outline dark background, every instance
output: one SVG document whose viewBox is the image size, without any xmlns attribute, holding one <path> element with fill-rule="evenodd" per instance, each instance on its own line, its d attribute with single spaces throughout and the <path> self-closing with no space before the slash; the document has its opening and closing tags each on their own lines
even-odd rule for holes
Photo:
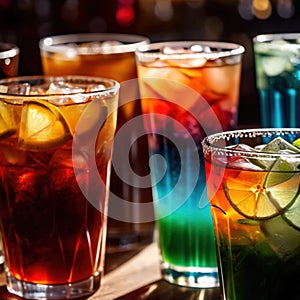
<svg viewBox="0 0 300 300">
<path fill-rule="evenodd" d="M 241 127 L 259 124 L 259 111 L 257 94 L 255 84 L 252 45 L 252 37 L 259 33 L 282 32 L 300 32 L 300 1 L 291 0 L 163 0 L 0 0 L 0 40 L 16 43 L 21 50 L 19 71 L 19 75 L 33 75 L 42 73 L 38 44 L 40 38 L 50 35 L 86 32 L 132 33 L 146 35 L 154 42 L 165 40 L 217 40 L 238 42 L 245 46 L 246 50 L 243 60 L 243 67 L 241 87 L 239 123 Z"/>
</svg>

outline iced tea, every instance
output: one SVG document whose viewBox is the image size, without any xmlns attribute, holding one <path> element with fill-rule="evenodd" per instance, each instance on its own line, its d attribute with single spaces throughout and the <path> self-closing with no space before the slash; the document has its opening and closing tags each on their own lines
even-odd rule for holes
<svg viewBox="0 0 300 300">
<path fill-rule="evenodd" d="M 118 85 L 115 81 L 88 77 L 21 77 L 0 82 L 0 172 L 0 215 L 7 270 L 8 290 L 26 298 L 48 297 L 46 299 L 60 299 L 77 297 L 92 293 L 99 287 L 102 273 L 106 231 L 107 189 L 109 185 L 111 151 L 116 125 Z"/>
</svg>

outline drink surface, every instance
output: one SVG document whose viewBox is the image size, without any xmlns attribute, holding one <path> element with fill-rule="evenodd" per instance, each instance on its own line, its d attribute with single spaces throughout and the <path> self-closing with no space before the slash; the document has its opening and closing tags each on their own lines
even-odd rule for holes
<svg viewBox="0 0 300 300">
<path fill-rule="evenodd" d="M 291 156 L 265 159 L 256 156 L 252 158 L 248 154 L 255 150 L 245 145 L 231 147 L 228 151 L 236 148 L 237 152 L 230 156 L 220 155 L 216 152 L 206 153 L 206 174 L 212 176 L 208 189 L 217 240 L 222 280 L 223 299 L 238 300 L 248 300 L 252 299 L 265 300 L 293 299 L 298 297 L 297 279 L 300 274 L 299 253 L 300 239 L 300 221 L 299 216 L 300 202 L 300 173 L 298 168 L 300 161 L 300 148 L 296 148 L 291 145 L 290 149 L 285 148 L 287 144 L 279 140 L 280 151 Z M 273 150 L 273 154 L 279 151 L 272 147 L 278 142 L 270 142 L 274 145 L 270 147 L 260 146 L 262 152 Z M 220 183 L 220 174 L 224 175 Z M 238 151 L 244 151 L 239 155 Z M 246 157 L 245 152 L 249 152 Z"/>
<path fill-rule="evenodd" d="M 103 271 L 103 259 L 106 224 L 107 195 L 105 187 L 109 170 L 111 146 L 115 129 L 117 101 L 117 95 L 99 98 L 99 94 L 93 93 L 81 98 L 73 94 L 62 96 L 63 91 L 85 92 L 80 83 L 73 86 L 69 83 L 63 86 L 61 82 L 48 85 L 47 83 L 31 87 L 26 84 L 19 84 L 16 90 L 20 92 L 25 88 L 27 93 L 7 97 L 3 92 L 0 97 L 0 161 L 1 183 L 0 204 L 1 226 L 5 248 L 6 262 L 10 275 L 18 280 L 37 284 L 56 285 L 83 281 Z M 99 118 L 105 120 L 99 132 L 92 152 L 88 152 L 89 142 L 92 138 Z M 96 201 L 89 201 L 83 193 L 83 187 L 88 195 L 98 194 Z M 90 88 L 104 89 L 106 87 L 91 84 Z M 58 96 L 38 96 L 47 93 L 56 93 Z M 91 160 L 96 162 L 95 168 L 89 168 Z M 81 152 L 84 144 L 86 148 L 86 153 Z M 103 184 L 97 179 L 100 174 Z M 23 100 L 16 104 L 16 98 Z M 12 91 L 13 87 L 8 87 L 8 92 Z M 2 93 L 5 86 L 1 85 Z M 89 123 L 85 122 L 88 116 Z"/>
<path fill-rule="evenodd" d="M 88 53 L 92 45 L 87 43 L 82 46 L 78 45 L 78 48 L 83 47 L 88 50 L 83 52 L 71 51 L 75 44 L 70 45 L 71 49 L 68 50 L 68 45 L 65 45 L 66 49 L 65 52 L 51 53 L 42 52 L 41 56 L 43 68 L 45 74 L 60 75 L 65 75 L 76 74 L 94 76 L 104 76 L 108 78 L 112 78 L 120 82 L 130 79 L 136 78 L 136 73 L 134 53 L 130 52 L 124 53 Z"/>
<path fill-rule="evenodd" d="M 59 75 L 76 74 L 111 78 L 122 83 L 137 77 L 135 58 L 133 49 L 134 43 L 122 43 L 116 40 L 106 41 L 107 40 L 99 41 L 93 41 L 66 43 L 59 45 L 64 51 L 56 50 L 56 45 L 53 45 L 53 51 L 41 50 L 41 57 L 44 73 L 50 75 Z M 138 138 L 132 145 L 129 157 L 123 158 L 131 161 L 134 171 L 140 176 L 145 176 L 149 173 L 146 137 L 139 137 L 136 132 L 143 127 L 142 121 L 138 121 L 137 127 L 129 129 L 128 127 L 121 128 L 128 121 L 141 114 L 138 87 L 129 89 L 131 90 L 120 91 L 120 105 L 118 109 L 117 132 L 120 131 L 126 140 L 129 136 L 132 141 Z M 146 245 L 152 242 L 153 232 L 154 226 L 153 222 L 138 223 L 140 213 L 136 210 L 125 210 L 122 215 L 118 213 L 124 220 L 119 220 L 113 217 L 108 217 L 108 229 L 107 252 L 114 252 L 122 250 L 127 250 Z M 124 182 L 124 178 L 130 177 L 129 170 L 119 166 L 119 173 L 116 173 L 115 169 L 112 165 L 110 187 L 112 193 L 121 199 L 135 203 L 152 202 L 152 197 L 151 188 L 140 188 L 136 186 L 132 186 Z M 120 149 L 115 149 L 113 153 L 113 162 L 115 156 L 125 155 L 119 152 Z M 109 216 L 115 215 L 112 204 L 109 208 Z M 143 38 L 139 36 L 139 40 L 133 41 L 139 43 L 144 43 Z M 127 100 L 127 104 L 123 103 L 122 99 Z M 132 101 L 128 101 L 127 96 Z M 129 46 L 131 50 L 126 49 Z M 122 39 L 126 38 L 121 35 Z"/>
<path fill-rule="evenodd" d="M 258 42 L 254 43 L 257 88 L 259 93 L 261 110 L 261 125 L 264 127 L 290 127 L 292 128 L 300 126 L 300 109 L 298 104 L 300 80 L 299 74 L 300 70 L 300 47 L 297 40 L 285 40 L 281 39 L 262 43 Z"/>
<path fill-rule="evenodd" d="M 137 68 L 140 81 L 140 89 L 142 101 L 142 109 L 144 114 L 157 114 L 156 118 L 153 117 L 153 121 L 145 119 L 145 128 L 153 133 L 149 135 L 150 157 L 157 153 L 163 156 L 166 164 L 166 171 L 164 177 L 159 181 L 162 167 L 159 160 L 151 159 L 154 182 L 160 181 L 154 187 L 155 213 L 156 213 L 162 259 L 163 263 L 170 264 L 171 268 L 181 267 L 192 268 L 188 272 L 192 275 L 202 271 L 206 268 L 213 272 L 217 272 L 217 266 L 215 250 L 215 240 L 212 220 L 205 190 L 205 177 L 201 146 L 201 141 L 205 136 L 205 130 L 214 132 L 222 129 L 216 123 L 212 122 L 211 116 L 203 102 L 208 103 L 223 128 L 228 129 L 236 126 L 241 63 L 238 59 L 231 64 L 220 59 L 218 63 L 213 60 L 194 58 L 180 59 L 182 53 L 193 54 L 189 49 L 167 47 L 161 51 L 167 55 L 162 59 L 138 60 Z M 191 137 L 197 147 L 192 147 L 186 142 Z M 198 97 L 189 97 L 191 88 Z M 169 53 L 174 55 L 179 54 L 176 59 L 168 58 Z M 178 189 L 175 195 L 170 193 L 176 185 Z M 178 183 L 181 173 L 184 178 L 180 184 Z M 198 159 L 197 163 L 192 158 L 195 153 Z M 151 50 L 156 55 L 161 50 Z M 186 195 L 186 191 L 193 191 L 190 195 Z M 174 203 L 182 202 L 177 208 Z M 177 149 L 180 144 L 181 151 Z M 192 180 L 196 178 L 196 183 Z"/>
</svg>

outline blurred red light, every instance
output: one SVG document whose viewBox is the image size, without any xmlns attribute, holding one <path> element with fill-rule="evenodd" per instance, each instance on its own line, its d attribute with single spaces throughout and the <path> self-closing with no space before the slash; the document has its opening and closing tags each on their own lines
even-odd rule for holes
<svg viewBox="0 0 300 300">
<path fill-rule="evenodd" d="M 125 5 L 127 6 L 121 6 L 117 9 L 116 14 L 116 19 L 118 23 L 122 26 L 127 26 L 133 23 L 135 19 L 135 13 L 133 7 L 129 6 Z"/>
</svg>

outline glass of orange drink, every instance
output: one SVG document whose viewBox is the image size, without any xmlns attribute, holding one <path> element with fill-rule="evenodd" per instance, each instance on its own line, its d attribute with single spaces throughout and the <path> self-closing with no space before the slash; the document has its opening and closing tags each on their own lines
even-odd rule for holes
<svg viewBox="0 0 300 300">
<path fill-rule="evenodd" d="M 253 129 L 230 131 L 214 134 L 204 139 L 203 146 L 205 158 L 207 187 L 214 223 L 214 229 L 216 234 L 222 295 L 223 300 L 248 300 L 252 299 L 265 300 L 294 299 L 299 294 L 298 287 L 298 280 L 300 273 L 300 167 L 300 129 L 286 129 L 282 128 L 274 129 Z"/>
<path fill-rule="evenodd" d="M 122 146 L 114 148 L 110 188 L 111 192 L 108 213 L 107 253 L 121 252 L 131 250 L 137 250 L 152 242 L 154 226 L 152 209 L 150 208 L 145 219 L 139 208 L 133 208 L 134 204 L 152 203 L 152 191 L 150 187 L 150 179 L 148 184 L 141 185 L 137 178 L 146 176 L 149 172 L 147 145 L 147 138 L 140 133 L 143 129 L 143 122 L 140 117 L 141 111 L 138 86 L 134 81 L 137 77 L 136 65 L 134 53 L 137 47 L 148 43 L 149 39 L 143 36 L 127 34 L 91 33 L 76 34 L 45 37 L 40 42 L 41 59 L 44 75 L 84 75 L 105 77 L 114 79 L 121 83 L 117 124 L 117 132 L 123 141 Z M 130 141 L 130 151 L 126 152 L 124 148 L 125 141 Z M 128 121 L 135 119 L 135 126 L 127 126 Z M 128 204 L 120 207 L 120 203 Z"/>
</svg>

